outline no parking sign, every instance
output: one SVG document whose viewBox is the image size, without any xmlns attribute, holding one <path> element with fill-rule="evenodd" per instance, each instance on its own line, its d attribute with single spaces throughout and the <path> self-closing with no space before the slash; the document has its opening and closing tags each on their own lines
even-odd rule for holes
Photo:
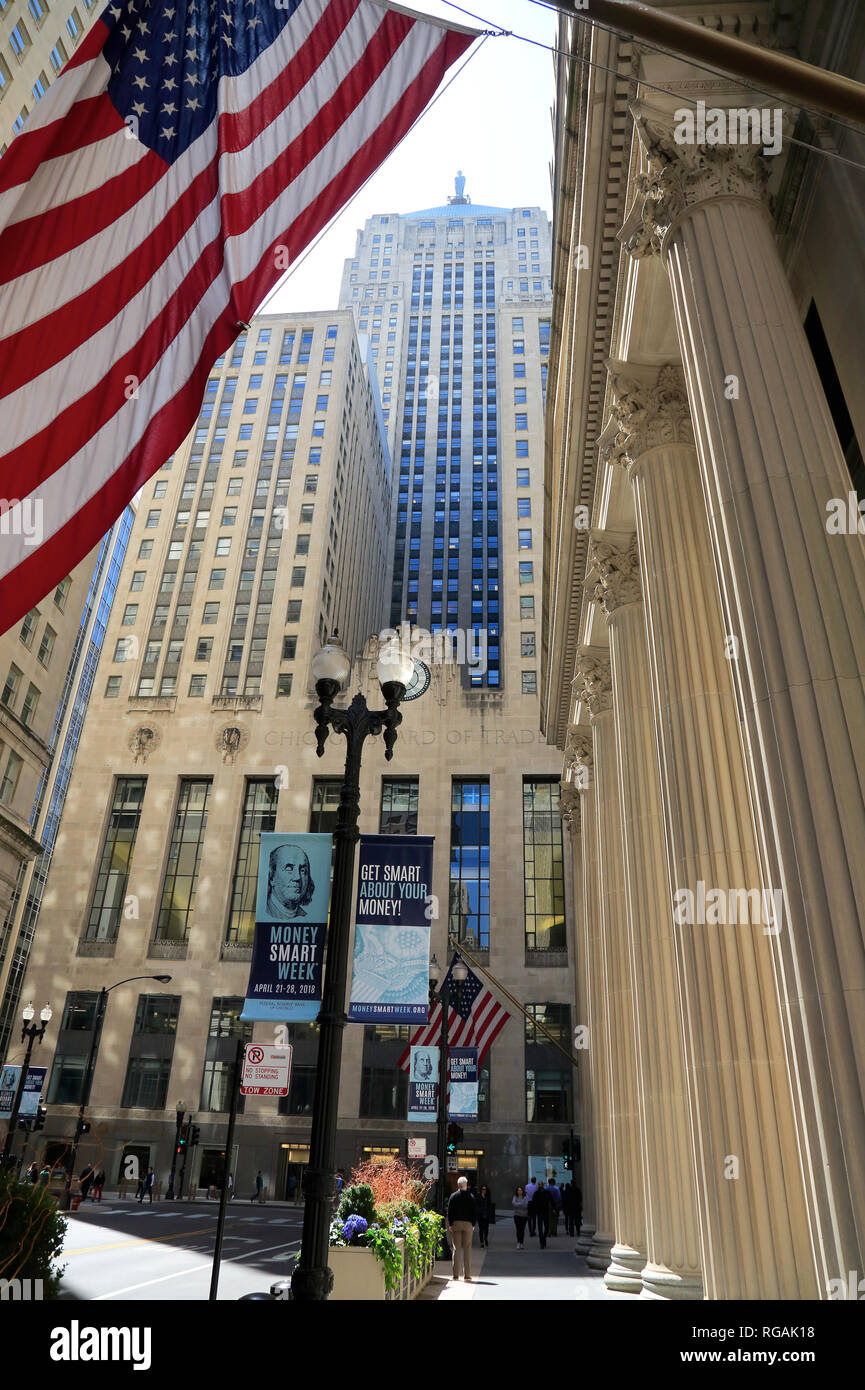
<svg viewBox="0 0 865 1390">
<path fill-rule="evenodd" d="M 292 1053 L 292 1046 L 271 1047 L 248 1043 L 245 1047 L 241 1083 L 241 1095 L 265 1095 L 281 1097 L 288 1096 Z"/>
</svg>

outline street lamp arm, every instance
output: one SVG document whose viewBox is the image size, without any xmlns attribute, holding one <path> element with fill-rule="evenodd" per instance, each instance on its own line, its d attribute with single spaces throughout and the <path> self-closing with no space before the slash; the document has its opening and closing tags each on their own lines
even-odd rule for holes
<svg viewBox="0 0 865 1390">
<path fill-rule="evenodd" d="M 385 758 L 391 761 L 398 728 L 403 719 L 398 707 L 406 688 L 399 682 L 388 682 L 383 688 L 387 706 L 384 710 L 372 710 L 368 708 L 364 696 L 358 692 L 347 709 L 336 708 L 332 702 L 340 687 L 335 681 L 320 680 L 316 688 L 322 703 L 314 710 L 317 742 L 317 755 L 322 757 L 330 729 L 345 735 L 350 749 L 355 742 L 359 747 L 368 735 L 376 736 L 384 731 Z"/>
</svg>

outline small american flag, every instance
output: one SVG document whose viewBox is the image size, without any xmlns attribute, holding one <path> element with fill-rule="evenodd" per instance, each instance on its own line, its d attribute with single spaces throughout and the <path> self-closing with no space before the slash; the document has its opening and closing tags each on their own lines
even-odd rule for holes
<svg viewBox="0 0 865 1390">
<path fill-rule="evenodd" d="M 479 1065 L 511 1015 L 483 985 L 480 979 L 470 971 L 463 984 L 459 1010 L 451 1005 L 448 1018 L 448 1046 L 477 1047 Z M 436 1002 L 427 1023 L 418 1028 L 411 1037 L 409 1046 L 398 1062 L 401 1069 L 408 1071 L 410 1062 L 410 1048 L 414 1046 L 438 1046 L 442 1016 L 441 1002 Z M 452 1000 L 457 998 L 458 986 L 451 973 L 458 958 L 454 953 L 447 976 Z"/>
<path fill-rule="evenodd" d="M 7 630 L 87 554 L 146 480 L 163 464 L 192 427 L 209 371 L 287 268 L 384 160 L 429 103 L 449 66 L 464 53 L 477 32 L 424 19 L 380 0 L 117 0 L 105 9 L 0 162 L 0 632 Z"/>
</svg>

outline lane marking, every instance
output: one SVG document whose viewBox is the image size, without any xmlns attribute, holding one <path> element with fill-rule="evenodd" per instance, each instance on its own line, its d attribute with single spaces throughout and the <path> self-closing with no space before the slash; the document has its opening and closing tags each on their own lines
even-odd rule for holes
<svg viewBox="0 0 865 1390">
<path fill-rule="evenodd" d="M 203 1264 L 159 1277 L 101 1295 L 96 1296 L 90 1301 L 102 1301 L 112 1298 L 146 1287 L 175 1278 L 201 1271 L 212 1267 L 212 1259 Z M 273 1249 L 286 1249 L 285 1244 L 276 1245 L 225 1259 L 220 1263 L 225 1264 L 249 1258 L 252 1254 L 257 1256 Z M 300 1244 L 299 1240 L 290 1244 Z"/>
<path fill-rule="evenodd" d="M 182 1239 L 189 1233 L 181 1232 L 165 1237 L 139 1238 L 72 1250 L 63 1250 L 61 1255 L 79 1255 L 128 1246 L 133 1246 L 148 1243 L 164 1244 L 170 1241 Z M 199 1230 L 200 1235 L 213 1233 L 218 1229 L 214 1227 L 207 1230 Z"/>
</svg>

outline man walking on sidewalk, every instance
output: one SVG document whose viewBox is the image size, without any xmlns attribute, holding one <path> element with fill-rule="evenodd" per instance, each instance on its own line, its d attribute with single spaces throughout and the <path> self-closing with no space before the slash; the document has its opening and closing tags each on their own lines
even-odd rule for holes
<svg viewBox="0 0 865 1390">
<path fill-rule="evenodd" d="M 531 1176 L 525 1188 L 525 1194 L 528 1200 L 528 1204 L 529 1235 L 534 1237 L 536 1233 L 536 1222 L 532 1200 L 537 1189 L 537 1181 Z"/>
<path fill-rule="evenodd" d="M 458 1177 L 457 1189 L 451 1196 L 448 1203 L 447 1219 L 453 1254 L 453 1280 L 459 1279 L 461 1263 L 465 1281 L 472 1282 L 470 1270 L 470 1254 L 473 1231 L 477 1218 L 476 1201 L 468 1191 L 468 1182 L 465 1176 Z"/>
<path fill-rule="evenodd" d="M 529 1211 L 534 1213 L 541 1250 L 546 1248 L 546 1239 L 551 1199 L 544 1185 L 544 1181 L 539 1181 L 533 1197 L 530 1202 Z"/>
</svg>

